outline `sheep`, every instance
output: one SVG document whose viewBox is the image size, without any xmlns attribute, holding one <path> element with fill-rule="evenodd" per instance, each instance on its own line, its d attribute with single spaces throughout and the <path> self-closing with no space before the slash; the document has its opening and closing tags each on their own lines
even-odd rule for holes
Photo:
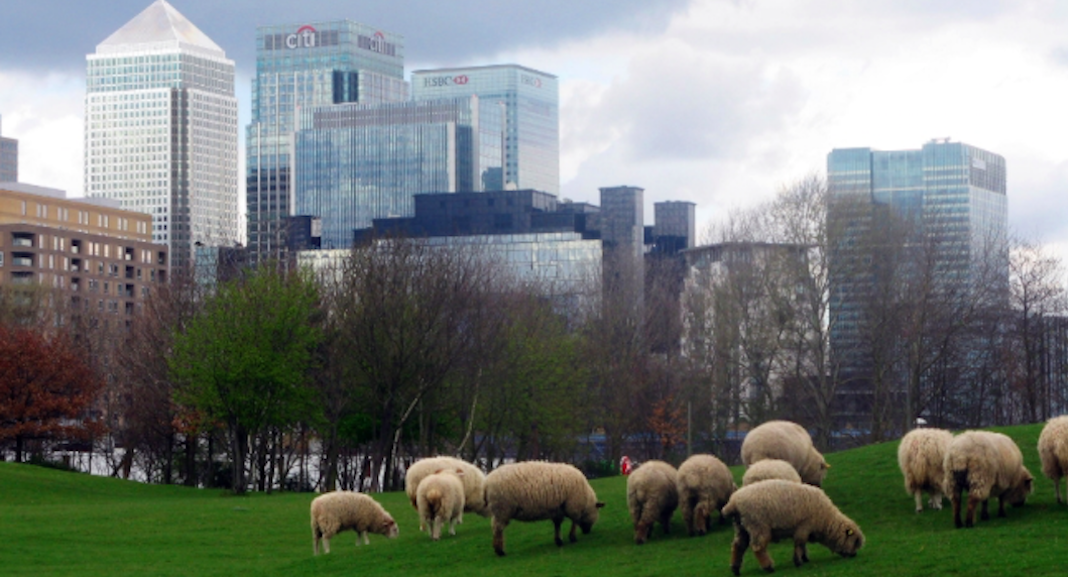
<svg viewBox="0 0 1068 577">
<path fill-rule="evenodd" d="M 462 469 L 465 474 L 460 478 L 464 486 L 465 500 L 464 511 L 474 513 L 484 517 L 488 516 L 488 512 L 485 506 L 483 486 L 485 476 L 479 468 L 467 462 L 457 458 L 445 456 L 422 459 L 412 464 L 407 470 L 405 480 L 405 489 L 413 508 L 418 510 L 417 497 L 417 491 L 420 481 L 427 476 L 443 469 Z M 420 531 L 424 531 L 425 527 L 421 522 Z"/>
<path fill-rule="evenodd" d="M 744 439 L 741 450 L 742 460 L 746 467 L 765 459 L 780 459 L 788 462 L 796 469 L 804 483 L 820 486 L 830 466 L 814 447 L 807 431 L 798 424 L 787 421 L 769 421 L 751 430 Z"/>
<path fill-rule="evenodd" d="M 720 459 L 707 453 L 690 456 L 677 470 L 677 489 L 683 516 L 689 535 L 703 535 L 711 528 L 711 511 L 719 511 L 737 488 L 730 470 Z M 720 511 L 720 522 L 724 522 L 725 518 Z"/>
<path fill-rule="evenodd" d="M 929 492 L 929 506 L 933 509 L 942 509 L 942 498 L 945 493 L 943 484 L 944 478 L 943 466 L 945 453 L 953 438 L 952 433 L 943 429 L 931 428 L 918 428 L 909 432 L 902 438 L 898 448 L 898 463 L 903 475 L 906 493 L 914 496 L 916 514 L 923 511 L 922 498 L 923 491 Z"/>
<path fill-rule="evenodd" d="M 555 529 L 555 541 L 558 547 L 564 545 L 560 535 L 560 527 L 565 517 L 572 521 L 569 537 L 571 542 L 577 541 L 575 527 L 579 526 L 584 534 L 588 534 L 599 517 L 599 509 L 605 505 L 597 500 L 596 494 L 580 470 L 568 464 L 537 461 L 529 461 L 504 465 L 488 474 L 485 481 L 485 500 L 492 518 L 493 546 L 498 556 L 505 556 L 503 532 L 511 520 L 532 521 L 552 519 Z"/>
<path fill-rule="evenodd" d="M 947 449 L 944 459 L 944 489 L 950 496 L 954 513 L 955 527 L 973 527 L 976 504 L 982 502 L 981 520 L 989 520 L 988 503 L 990 497 L 999 497 L 998 517 L 1005 517 L 1005 501 L 1015 506 L 1023 505 L 1033 486 L 1033 477 L 1023 464 L 1021 451 L 1010 438 L 1002 434 L 986 431 L 967 431 L 954 438 Z M 968 491 L 966 522 L 962 525 L 960 516 L 961 496 L 964 490 Z"/>
<path fill-rule="evenodd" d="M 765 459 L 755 463 L 748 468 L 744 474 L 742 481 L 744 486 L 753 484 L 764 480 L 773 479 L 778 479 L 790 481 L 798 483 L 802 483 L 801 477 L 793 466 L 789 463 L 780 459 Z"/>
<path fill-rule="evenodd" d="M 465 501 L 463 484 L 461 480 L 465 473 L 461 467 L 454 469 L 444 469 L 423 478 L 417 489 L 417 502 L 421 525 L 430 526 L 430 538 L 435 541 L 439 540 L 443 523 L 449 523 L 449 535 L 455 535 L 455 525 L 462 522 L 462 518 Z"/>
<path fill-rule="evenodd" d="M 679 496 L 677 486 L 677 471 L 673 466 L 663 461 L 652 460 L 644 463 L 635 470 L 627 479 L 627 498 L 628 508 L 634 523 L 635 543 L 641 545 L 650 537 L 655 522 L 659 519 L 665 534 L 670 533 L 670 520 L 679 503 Z"/>
<path fill-rule="evenodd" d="M 734 575 L 739 575 L 743 556 L 746 549 L 751 545 L 755 557 L 765 571 L 772 572 L 775 566 L 767 551 L 768 543 L 791 536 L 794 543 L 794 565 L 799 566 L 808 561 L 807 543 L 811 541 L 824 544 L 833 552 L 846 557 L 854 557 L 865 541 L 859 526 L 836 507 L 820 488 L 785 480 L 771 479 L 744 486 L 736 491 L 722 511 L 733 519 L 735 531 L 731 555 L 731 569 Z"/>
<path fill-rule="evenodd" d="M 1054 482 L 1055 491 L 1058 505 L 1063 503 L 1060 490 L 1060 482 L 1063 477 L 1068 476 L 1068 416 L 1059 416 L 1049 420 L 1041 432 L 1038 443 L 1038 451 L 1041 459 L 1042 473 Z"/>
<path fill-rule="evenodd" d="M 356 543 L 358 547 L 361 537 L 365 545 L 369 544 L 368 533 L 372 532 L 384 535 L 392 540 L 399 535 L 399 528 L 390 514 L 372 498 L 364 494 L 347 491 L 335 491 L 320 495 L 313 500 L 310 507 L 311 525 L 313 536 L 313 554 L 318 556 L 320 540 L 322 540 L 324 552 L 330 554 L 330 539 L 339 532 L 352 529 L 358 533 Z"/>
</svg>

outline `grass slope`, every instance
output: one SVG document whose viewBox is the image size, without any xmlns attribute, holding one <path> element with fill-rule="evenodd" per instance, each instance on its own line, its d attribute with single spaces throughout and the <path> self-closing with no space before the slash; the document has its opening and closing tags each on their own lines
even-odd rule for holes
<svg viewBox="0 0 1068 577">
<path fill-rule="evenodd" d="M 397 519 L 402 533 L 395 541 L 372 534 L 370 546 L 354 548 L 355 534 L 348 531 L 334 538 L 332 554 L 313 558 L 307 508 L 312 494 L 230 497 L 221 492 L 146 485 L 0 462 L 0 572 L 4 575 L 354 575 L 507 575 L 511 577 L 530 575 L 729 575 L 729 553 L 733 532 L 729 525 L 718 526 L 705 538 L 687 538 L 679 513 L 675 515 L 671 534 L 665 537 L 658 527 L 648 544 L 635 546 L 625 502 L 625 478 L 598 479 L 592 483 L 600 498 L 608 503 L 592 533 L 559 549 L 552 543 L 552 523 L 513 523 L 506 532 L 507 558 L 497 558 L 493 553 L 488 519 L 468 515 L 455 536 L 434 543 L 418 531 L 418 518 L 401 492 L 376 496 Z M 790 543 L 779 543 L 770 550 L 781 573 L 803 575 L 951 575 L 990 576 L 1010 574 L 1064 575 L 1068 562 L 1068 508 L 1056 506 L 1051 482 L 1042 477 L 1035 447 L 1041 424 L 1003 429 L 1017 441 L 1036 480 L 1036 492 L 1024 508 L 1009 509 L 1007 519 L 993 518 L 970 530 L 954 530 L 950 508 L 915 514 L 896 465 L 896 441 L 827 456 L 832 466 L 824 489 L 841 509 L 860 524 L 868 541 L 855 559 L 839 558 L 820 545 L 810 546 L 810 563 L 799 570 L 792 567 Z M 764 574 L 748 551 L 742 569 L 743 576 Z"/>
</svg>

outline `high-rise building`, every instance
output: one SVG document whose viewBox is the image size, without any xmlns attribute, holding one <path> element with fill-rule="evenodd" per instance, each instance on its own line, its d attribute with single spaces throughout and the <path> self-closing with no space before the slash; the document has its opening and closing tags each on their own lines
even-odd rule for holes
<svg viewBox="0 0 1068 577">
<path fill-rule="evenodd" d="M 297 215 L 319 215 L 322 226 L 321 247 L 326 248 L 348 248 L 353 243 L 353 230 L 370 227 L 375 218 L 414 216 L 414 195 L 433 192 L 448 193 L 473 191 L 478 174 L 476 163 L 478 97 L 465 98 L 396 103 L 337 105 L 310 108 L 301 112 L 300 128 L 295 135 L 295 205 Z"/>
<path fill-rule="evenodd" d="M 11 138 L 0 136 L 0 182 L 18 182 L 18 140 Z M 2 135 L 2 118 L 0 118 L 0 135 Z"/>
<path fill-rule="evenodd" d="M 257 72 L 252 89 L 252 118 L 246 133 L 247 242 L 252 263 L 283 259 L 286 252 L 287 219 L 295 214 L 293 182 L 293 142 L 299 111 L 327 105 L 347 103 L 368 104 L 408 100 L 408 87 L 403 70 L 404 46 L 402 37 L 350 20 L 297 24 L 262 26 L 257 29 Z"/>
<path fill-rule="evenodd" d="M 475 67 L 420 70 L 412 73 L 413 98 L 418 101 L 474 96 L 479 98 L 478 129 L 478 164 L 480 176 L 477 190 L 532 189 L 559 195 L 560 184 L 559 155 L 559 98 L 557 78 L 549 74 L 517 65 L 492 65 Z"/>
<path fill-rule="evenodd" d="M 867 378 L 869 366 L 863 343 L 866 299 L 874 293 L 874 283 L 888 274 L 871 264 L 870 255 L 860 253 L 863 235 L 871 234 L 893 219 L 905 228 L 898 232 L 904 255 L 926 251 L 936 290 L 965 298 L 985 294 L 1006 296 L 1008 283 L 1006 166 L 1004 157 L 963 143 L 939 139 L 930 141 L 918 150 L 880 151 L 864 148 L 834 149 L 826 158 L 831 211 L 838 211 L 844 237 L 831 254 L 831 346 L 844 376 L 861 383 Z"/>
<path fill-rule="evenodd" d="M 216 44 L 164 0 L 158 0 L 98 45 L 94 54 L 87 55 L 87 80 L 84 183 L 87 197 L 115 199 L 123 209 L 152 214 L 152 240 L 169 245 L 173 268 L 184 270 L 191 268 L 193 244 L 229 245 L 239 240 L 238 208 L 237 105 L 234 90 L 234 64 Z"/>
</svg>

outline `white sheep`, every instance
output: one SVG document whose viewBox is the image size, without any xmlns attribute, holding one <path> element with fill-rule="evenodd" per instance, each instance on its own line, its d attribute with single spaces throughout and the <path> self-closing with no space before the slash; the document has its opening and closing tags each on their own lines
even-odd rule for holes
<svg viewBox="0 0 1068 577">
<path fill-rule="evenodd" d="M 644 463 L 627 477 L 627 503 L 634 525 L 636 544 L 642 544 L 650 537 L 654 525 L 659 519 L 665 534 L 670 533 L 670 520 L 679 503 L 677 484 L 677 471 L 673 466 L 663 461 L 653 460 Z"/>
<path fill-rule="evenodd" d="M 801 477 L 793 466 L 789 463 L 780 459 L 764 459 L 757 462 L 748 467 L 743 476 L 743 486 L 770 479 L 778 479 L 790 481 L 798 483 L 802 483 Z"/>
<path fill-rule="evenodd" d="M 1038 443 L 1038 450 L 1040 457 L 1043 474 L 1054 482 L 1055 492 L 1058 504 L 1063 503 L 1060 490 L 1060 480 L 1068 475 L 1068 416 L 1058 416 L 1050 419 L 1044 427 L 1040 435 Z"/>
<path fill-rule="evenodd" d="M 903 475 L 906 492 L 915 497 L 915 511 L 919 513 L 923 511 L 922 498 L 923 490 L 929 493 L 929 506 L 934 509 L 942 509 L 942 498 L 945 493 L 944 486 L 944 456 L 953 438 L 952 433 L 943 429 L 931 428 L 918 428 L 912 430 L 902 438 L 898 448 L 898 463 Z"/>
<path fill-rule="evenodd" d="M 420 482 L 427 476 L 443 469 L 462 469 L 464 473 L 461 479 L 464 486 L 465 500 L 464 511 L 474 513 L 484 517 L 488 516 L 488 512 L 485 506 L 483 485 L 485 476 L 481 469 L 461 459 L 445 456 L 420 459 L 408 468 L 405 478 L 405 490 L 413 508 L 418 509 L 416 493 Z M 424 530 L 425 526 L 421 522 L 420 531 Z"/>
<path fill-rule="evenodd" d="M 833 552 L 846 557 L 854 557 L 863 544 L 864 538 L 858 525 L 842 513 L 819 488 L 791 481 L 772 479 L 744 486 L 735 492 L 723 510 L 724 514 L 734 519 L 735 537 L 732 544 L 731 571 L 739 576 L 744 551 L 751 546 L 754 555 L 764 570 L 770 572 L 775 569 L 767 550 L 769 543 L 784 538 L 792 538 L 794 543 L 794 563 L 798 566 L 808 561 L 807 546 L 808 541 L 824 544 Z"/>
<path fill-rule="evenodd" d="M 571 543 L 576 541 L 576 526 L 581 527 L 583 534 L 588 534 L 599 517 L 599 510 L 605 504 L 597 501 L 595 493 L 580 470 L 568 464 L 529 461 L 504 465 L 488 474 L 485 481 L 485 498 L 492 520 L 494 550 L 500 556 L 504 556 L 504 531 L 511 520 L 532 521 L 551 519 L 554 524 L 556 545 L 562 546 L 563 542 L 560 536 L 560 527 L 565 518 L 571 519 L 572 523 L 569 536 Z"/>
<path fill-rule="evenodd" d="M 791 464 L 797 471 L 803 482 L 820 487 L 829 466 L 823 457 L 814 447 L 810 436 L 806 430 L 796 423 L 785 421 L 769 421 L 751 430 L 744 439 L 741 450 L 741 457 L 746 467 L 765 459 L 781 459 Z"/>
<path fill-rule="evenodd" d="M 369 544 L 368 533 L 372 532 L 384 535 L 391 539 L 398 537 L 399 529 L 393 518 L 380 504 L 365 494 L 347 491 L 336 491 L 320 495 L 311 502 L 310 512 L 313 537 L 313 554 L 318 555 L 320 540 L 327 555 L 330 551 L 330 539 L 340 531 L 353 530 L 358 534 L 356 542 L 358 547 L 362 537 L 364 544 Z"/>
<path fill-rule="evenodd" d="M 435 541 L 439 540 L 443 524 L 449 523 L 449 535 L 455 535 L 455 525 L 462 522 L 462 518 L 465 500 L 464 495 L 464 488 L 461 478 L 465 475 L 462 468 L 444 469 L 423 478 L 417 489 L 417 508 L 419 513 L 421 526 L 425 525 L 430 528 L 430 538 Z"/>
<path fill-rule="evenodd" d="M 713 511 L 720 511 L 737 488 L 729 468 L 717 457 L 707 454 L 698 454 L 690 457 L 679 466 L 677 476 L 677 489 L 684 522 L 690 535 L 703 535 L 711 528 L 711 516 Z M 726 518 L 720 513 L 721 522 Z"/>
<path fill-rule="evenodd" d="M 981 519 L 989 520 L 988 503 L 990 497 L 999 497 L 998 517 L 1005 517 L 1005 501 L 1015 506 L 1023 505 L 1033 486 L 1033 477 L 1023 464 L 1021 452 L 1013 440 L 1003 434 L 986 431 L 968 431 L 955 437 L 948 447 L 944 460 L 944 489 L 950 496 L 953 506 L 955 526 L 959 528 L 963 526 L 973 527 L 976 504 L 982 503 Z M 964 490 L 968 491 L 966 524 L 962 526 L 960 514 L 961 497 Z"/>
</svg>

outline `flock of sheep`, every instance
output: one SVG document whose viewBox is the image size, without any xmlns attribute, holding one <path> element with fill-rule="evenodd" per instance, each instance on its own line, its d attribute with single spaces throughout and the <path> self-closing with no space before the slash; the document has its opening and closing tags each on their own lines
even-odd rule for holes
<svg viewBox="0 0 1068 577">
<path fill-rule="evenodd" d="M 810 436 L 799 424 L 774 420 L 752 429 L 743 442 L 741 456 L 746 469 L 740 489 L 727 466 L 712 454 L 693 455 L 677 468 L 663 461 L 648 461 L 633 471 L 627 481 L 627 505 L 634 524 L 634 540 L 638 545 L 648 540 L 657 521 L 667 534 L 673 513 L 680 508 L 689 535 L 704 535 L 711 527 L 713 512 L 718 511 L 720 523 L 732 519 L 735 532 L 731 553 L 731 570 L 738 576 L 744 552 L 750 547 L 763 570 L 775 570 L 767 549 L 770 542 L 792 538 L 797 567 L 808 561 L 807 543 L 820 543 L 841 556 L 854 557 L 865 541 L 859 526 L 834 505 L 820 487 L 830 466 L 812 444 Z M 582 472 L 568 464 L 533 461 L 503 465 L 485 476 L 476 466 L 449 456 L 419 460 L 406 473 L 406 493 L 420 517 L 420 528 L 437 541 L 446 523 L 453 534 L 465 511 L 492 518 L 494 552 L 504 556 L 504 530 L 511 521 L 553 520 L 556 545 L 564 545 L 559 531 L 565 518 L 572 521 L 569 539 L 576 542 L 576 527 L 589 534 L 602 506 Z M 917 513 L 922 511 L 922 492 L 929 492 L 931 508 L 940 508 L 943 494 L 951 498 L 956 526 L 973 526 L 975 509 L 981 504 L 981 519 L 988 519 L 987 504 L 991 497 L 999 498 L 999 516 L 1005 516 L 1004 504 L 1021 505 L 1032 490 L 1033 477 L 1023 465 L 1020 449 L 1004 434 L 971 430 L 955 436 L 941 429 L 921 428 L 909 432 L 900 442 L 898 459 L 908 493 L 915 496 Z M 320 541 L 328 554 L 330 538 L 342 530 L 355 530 L 366 545 L 368 532 L 397 537 L 396 521 L 376 502 L 364 494 L 340 491 L 317 496 L 310 507 L 314 554 L 318 554 Z M 1060 504 L 1060 479 L 1068 475 L 1068 418 L 1052 418 L 1041 433 L 1038 446 L 1044 474 L 1054 481 Z M 968 492 L 966 521 L 960 521 L 961 495 Z"/>
</svg>

